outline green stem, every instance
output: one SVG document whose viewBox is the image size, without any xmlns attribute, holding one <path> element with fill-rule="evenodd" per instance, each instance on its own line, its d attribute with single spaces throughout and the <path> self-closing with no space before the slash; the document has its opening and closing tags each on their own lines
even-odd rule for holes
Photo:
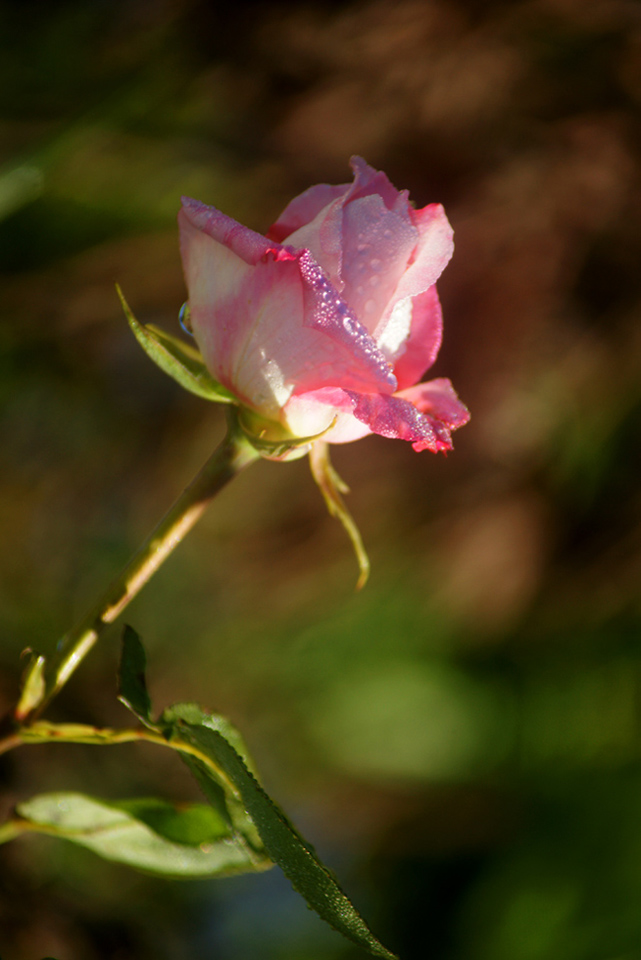
<svg viewBox="0 0 641 960">
<path fill-rule="evenodd" d="M 7 749 L 20 745 L 36 745 L 53 742 L 59 743 L 112 746 L 135 742 L 144 742 L 164 747 L 193 757 L 212 770 L 217 779 L 225 784 L 228 790 L 238 797 L 238 790 L 229 778 L 210 756 L 192 744 L 178 738 L 168 739 L 159 730 L 98 728 L 87 725 L 65 723 L 59 724 L 46 721 L 34 721 L 33 723 L 20 729 Z M 9 740 L 0 742 L 0 753 L 4 752 Z"/>
<path fill-rule="evenodd" d="M 35 719 L 57 694 L 95 644 L 104 628 L 113 623 L 202 515 L 211 500 L 229 481 L 260 456 L 237 425 L 234 409 L 230 413 L 228 432 L 224 440 L 141 547 L 88 613 L 60 642 L 47 674 L 45 693 L 28 719 Z M 15 718 L 24 724 L 28 716 L 17 713 Z"/>
</svg>

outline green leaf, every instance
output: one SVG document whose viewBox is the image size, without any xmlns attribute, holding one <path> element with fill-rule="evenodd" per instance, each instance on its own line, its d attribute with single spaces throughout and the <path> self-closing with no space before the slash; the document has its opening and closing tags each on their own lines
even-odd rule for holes
<svg viewBox="0 0 641 960">
<path fill-rule="evenodd" d="M 203 804 L 171 804 L 159 798 L 137 798 L 124 801 L 119 801 L 112 804 L 148 826 L 156 833 L 172 842 L 195 846 L 214 842 L 229 834 L 228 825 L 211 806 Z"/>
<path fill-rule="evenodd" d="M 146 656 L 140 637 L 132 627 L 125 625 L 122 640 L 122 651 L 118 674 L 119 688 L 119 699 L 145 724 L 150 723 L 151 703 L 147 688 L 145 675 L 146 667 Z"/>
<path fill-rule="evenodd" d="M 342 494 L 347 494 L 350 490 L 334 469 L 330 461 L 328 444 L 323 442 L 317 442 L 312 446 L 309 456 L 311 472 L 322 494 L 329 512 L 341 522 L 351 541 L 357 560 L 360 572 L 359 578 L 357 582 L 357 589 L 363 588 L 369 576 L 370 568 L 369 558 L 364 547 L 360 533 L 342 498 Z"/>
<path fill-rule="evenodd" d="M 17 806 L 18 819 L 14 822 L 28 830 L 63 838 L 93 851 L 105 859 L 122 863 L 149 872 L 177 878 L 222 876 L 266 869 L 272 865 L 270 860 L 250 846 L 210 807 L 198 804 L 175 805 L 165 801 L 151 799 L 108 802 L 76 793 L 51 793 L 37 796 Z"/>
<path fill-rule="evenodd" d="M 202 765 L 195 758 L 182 757 L 198 781 L 208 801 L 229 830 L 235 831 L 245 839 L 253 849 L 262 854 L 263 845 L 252 821 L 230 784 L 217 778 L 211 770 L 203 770 Z M 119 670 L 119 699 L 149 728 L 158 731 L 159 727 L 150 720 L 151 704 L 145 681 L 146 656 L 140 637 L 132 627 L 125 626 L 123 633 L 123 647 Z M 239 732 L 224 717 L 212 717 L 211 720 L 251 766 L 246 747 Z M 196 705 L 184 704 L 186 712 L 193 711 L 194 722 L 198 722 L 201 712 Z M 43 725 L 39 724 L 34 731 L 35 735 Z M 61 725 L 57 725 L 56 730 L 62 734 Z"/>
<path fill-rule="evenodd" d="M 252 819 L 268 854 L 283 870 L 293 886 L 325 921 L 351 941 L 366 949 L 375 956 L 391 960 L 394 956 L 371 933 L 364 921 L 341 889 L 335 877 L 319 860 L 312 846 L 305 841 L 281 810 L 264 791 L 248 768 L 244 759 L 224 735 L 219 718 L 209 716 L 192 704 L 179 704 L 164 713 L 161 720 L 165 727 L 165 733 L 180 750 L 180 742 L 187 743 L 209 757 L 235 787 L 246 810 Z M 210 768 L 204 764 L 199 764 L 199 779 L 212 776 Z M 193 767 L 193 758 L 186 758 L 189 765 Z"/>
<path fill-rule="evenodd" d="M 220 715 L 205 713 L 197 703 L 186 702 L 177 704 L 165 710 L 160 720 L 160 726 L 168 725 L 172 733 L 176 723 L 184 722 L 195 725 L 204 725 L 220 734 L 242 758 L 246 765 L 257 781 L 259 778 L 258 773 L 240 731 L 226 718 Z"/>
<path fill-rule="evenodd" d="M 249 844 L 257 850 L 264 850 L 263 842 L 254 822 L 248 812 L 236 787 L 217 763 L 214 757 L 210 757 L 214 762 L 214 768 L 191 756 L 182 753 L 182 758 L 198 782 L 205 796 L 220 815 L 226 818 L 231 827 L 243 835 Z M 165 735 L 174 741 L 176 732 L 176 722 L 186 721 L 198 725 L 204 717 L 210 727 L 229 743 L 238 755 L 242 757 L 247 767 L 257 777 L 255 768 L 241 734 L 226 718 L 218 715 L 205 714 L 196 703 L 182 703 L 166 710 L 161 719 Z M 173 743 L 179 750 L 181 744 Z"/>
<path fill-rule="evenodd" d="M 163 371 L 174 379 L 185 389 L 207 400 L 222 403 L 237 403 L 233 394 L 214 379 L 207 369 L 199 351 L 184 341 L 152 325 L 144 325 L 139 323 L 131 311 L 119 286 L 115 286 L 129 324 L 137 340 L 147 354 Z"/>
</svg>

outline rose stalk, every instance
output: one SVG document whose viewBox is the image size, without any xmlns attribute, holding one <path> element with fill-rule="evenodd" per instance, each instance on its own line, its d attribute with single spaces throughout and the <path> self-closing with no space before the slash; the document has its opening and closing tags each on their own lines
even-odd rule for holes
<svg viewBox="0 0 641 960">
<path fill-rule="evenodd" d="M 213 498 L 227 483 L 260 455 L 238 428 L 233 415 L 228 418 L 229 426 L 227 436 L 119 575 L 110 585 L 95 605 L 76 626 L 63 637 L 44 680 L 44 659 L 36 658 L 31 665 L 31 682 L 23 683 L 23 694 L 14 712 L 15 719 L 21 721 L 39 716 L 95 644 L 104 629 L 113 623 L 200 518 Z"/>
</svg>

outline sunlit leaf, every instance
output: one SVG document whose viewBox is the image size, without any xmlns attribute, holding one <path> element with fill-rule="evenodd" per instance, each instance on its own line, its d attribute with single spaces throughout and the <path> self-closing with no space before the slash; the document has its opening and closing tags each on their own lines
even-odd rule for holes
<svg viewBox="0 0 641 960">
<path fill-rule="evenodd" d="M 211 877 L 266 869 L 272 864 L 268 858 L 247 845 L 243 837 L 235 832 L 211 807 L 195 804 L 175 805 L 159 799 L 108 802 L 76 793 L 52 793 L 37 796 L 20 804 L 16 811 L 25 828 L 65 839 L 91 850 L 106 859 L 119 862 L 149 872 L 175 877 Z"/>
<path fill-rule="evenodd" d="M 394 956 L 372 934 L 362 918 L 341 889 L 333 874 L 320 862 L 312 846 L 304 840 L 285 815 L 263 790 L 241 756 L 221 732 L 218 719 L 209 717 L 192 704 L 175 706 L 164 713 L 162 718 L 167 736 L 191 745 L 210 758 L 236 788 L 244 806 L 254 823 L 269 855 L 282 869 L 294 887 L 323 919 L 344 936 L 376 956 L 389 959 Z M 208 775 L 208 766 L 199 763 L 200 779 Z"/>
<path fill-rule="evenodd" d="M 264 848 L 264 843 L 253 819 L 248 811 L 238 790 L 212 755 L 209 755 L 215 764 L 214 768 L 195 757 L 183 754 L 183 759 L 192 772 L 210 803 L 229 824 L 233 828 L 244 836 L 248 843 L 260 851 Z M 206 717 L 209 728 L 217 732 L 243 760 L 248 770 L 257 777 L 256 771 L 243 739 L 238 730 L 225 718 L 219 715 L 205 714 L 197 704 L 183 703 L 166 710 L 161 721 L 165 728 L 165 732 L 171 739 L 176 737 L 176 722 L 184 720 L 197 726 Z"/>
</svg>

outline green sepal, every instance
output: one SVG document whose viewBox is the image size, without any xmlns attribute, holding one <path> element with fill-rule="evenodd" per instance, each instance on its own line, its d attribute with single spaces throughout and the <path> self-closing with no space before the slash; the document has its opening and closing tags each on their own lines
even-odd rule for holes
<svg viewBox="0 0 641 960">
<path fill-rule="evenodd" d="M 246 843 L 211 807 L 200 804 L 175 804 L 158 799 L 138 799 L 123 801 L 107 801 L 75 793 L 51 793 L 36 796 L 18 805 L 17 816 L 11 823 L 24 832 L 38 832 L 65 839 L 91 850 L 105 859 L 122 863 L 146 872 L 177 878 L 214 877 L 267 869 L 272 865 L 271 861 Z"/>
<path fill-rule="evenodd" d="M 344 502 L 342 495 L 349 492 L 349 488 L 340 477 L 332 466 L 329 454 L 329 444 L 322 442 L 316 442 L 312 447 L 309 456 L 312 475 L 322 494 L 330 514 L 339 520 L 350 538 L 358 563 L 360 574 L 356 585 L 358 590 L 364 586 L 369 576 L 370 564 L 359 530 Z"/>
<path fill-rule="evenodd" d="M 286 428 L 276 421 L 269 420 L 252 410 L 241 407 L 238 416 L 238 422 L 241 429 L 254 448 L 266 459 L 281 460 L 294 459 L 305 455 L 316 441 L 323 438 L 335 424 L 336 418 L 321 432 L 315 435 L 301 437 L 291 435 Z"/>
<path fill-rule="evenodd" d="M 221 403 L 238 403 L 232 393 L 214 379 L 207 369 L 199 351 L 184 341 L 152 325 L 143 325 L 136 320 L 120 288 L 117 284 L 116 289 L 129 324 L 136 338 L 143 349 L 156 365 L 188 391 L 210 401 Z"/>
<path fill-rule="evenodd" d="M 137 632 L 128 625 L 124 626 L 122 638 L 122 650 L 118 673 L 118 699 L 146 725 L 151 725 L 151 703 L 146 683 L 146 656 L 142 642 Z"/>
<path fill-rule="evenodd" d="M 19 700 L 14 712 L 15 719 L 19 722 L 23 721 L 40 705 L 44 698 L 46 690 L 46 683 L 44 674 L 46 663 L 45 657 L 32 651 L 28 650 L 30 657 L 22 678 Z"/>
</svg>

